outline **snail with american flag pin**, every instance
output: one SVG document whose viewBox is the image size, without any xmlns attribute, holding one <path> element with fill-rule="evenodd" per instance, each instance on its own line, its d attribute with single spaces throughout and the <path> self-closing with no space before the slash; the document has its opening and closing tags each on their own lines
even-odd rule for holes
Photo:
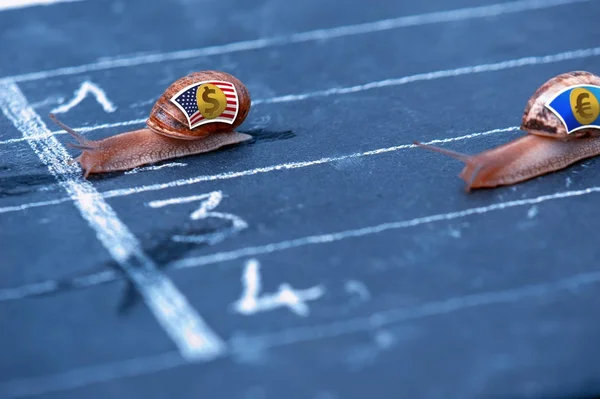
<svg viewBox="0 0 600 399">
<path fill-rule="evenodd" d="M 126 170 L 146 164 L 184 156 L 212 151 L 225 146 L 250 140 L 252 136 L 233 130 L 244 121 L 249 112 L 251 103 L 248 90 L 238 79 L 227 73 L 216 71 L 193 72 L 170 85 L 153 107 L 145 128 L 120 134 L 95 141 L 86 138 L 56 119 L 54 115 L 50 114 L 51 119 L 68 132 L 78 143 L 69 143 L 70 147 L 82 150 L 82 154 L 72 161 L 81 163 L 86 179 L 90 174 Z"/>
</svg>

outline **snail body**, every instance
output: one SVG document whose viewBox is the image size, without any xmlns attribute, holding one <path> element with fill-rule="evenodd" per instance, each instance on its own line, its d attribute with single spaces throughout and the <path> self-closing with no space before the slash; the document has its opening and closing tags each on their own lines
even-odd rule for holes
<svg viewBox="0 0 600 399">
<path fill-rule="evenodd" d="M 245 86 L 236 78 L 224 72 L 210 71 L 194 72 L 178 80 L 171 85 L 156 102 L 147 121 L 145 128 L 119 134 L 99 140 L 89 140 L 59 121 L 51 113 L 50 118 L 68 132 L 78 142 L 68 144 L 68 146 L 82 150 L 82 154 L 72 161 L 81 163 L 86 179 L 89 174 L 127 170 L 142 165 L 179 157 L 212 151 L 225 146 L 249 140 L 253 137 L 233 130 L 243 122 L 250 110 L 250 96 Z M 181 90 L 196 83 L 207 81 L 221 81 L 230 83 L 236 88 L 238 107 L 232 123 L 213 121 L 191 128 L 185 114 L 170 100 Z"/>
<path fill-rule="evenodd" d="M 518 183 L 548 173 L 562 169 L 582 159 L 600 155 L 600 129 L 586 128 L 569 133 L 560 119 L 545 106 L 550 99 L 567 87 L 584 84 L 600 86 L 600 77 L 587 72 L 577 71 L 559 75 L 551 79 L 539 88 L 529 100 L 525 109 L 520 128 L 529 134 L 508 143 L 475 155 L 469 155 L 415 142 L 419 147 L 448 155 L 465 163 L 465 167 L 459 175 L 466 183 L 466 190 L 477 188 L 488 188 Z"/>
</svg>

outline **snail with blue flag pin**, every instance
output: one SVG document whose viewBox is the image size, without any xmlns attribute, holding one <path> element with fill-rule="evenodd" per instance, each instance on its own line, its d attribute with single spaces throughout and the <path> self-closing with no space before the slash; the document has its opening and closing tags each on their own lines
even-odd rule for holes
<svg viewBox="0 0 600 399">
<path fill-rule="evenodd" d="M 515 184 L 544 174 L 562 169 L 582 159 L 600 155 L 600 77 L 586 71 L 574 71 L 554 77 L 541 86 L 528 101 L 522 120 L 521 129 L 529 133 L 513 141 L 475 155 L 468 155 L 445 149 L 415 142 L 417 146 L 453 157 L 466 164 L 459 176 L 466 182 L 466 190 Z"/>
<path fill-rule="evenodd" d="M 550 100 L 546 106 L 563 122 L 569 134 L 581 129 L 592 128 L 596 128 L 600 129 L 600 106 L 599 102 L 600 96 L 600 86 L 586 85 L 574 85 L 563 90 Z"/>
</svg>

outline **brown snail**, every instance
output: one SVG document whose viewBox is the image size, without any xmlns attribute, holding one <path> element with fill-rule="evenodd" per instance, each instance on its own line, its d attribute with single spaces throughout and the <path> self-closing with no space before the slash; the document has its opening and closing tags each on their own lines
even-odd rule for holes
<svg viewBox="0 0 600 399">
<path fill-rule="evenodd" d="M 508 143 L 475 155 L 469 155 L 415 142 L 419 147 L 448 155 L 465 163 L 465 167 L 459 175 L 467 184 L 466 189 L 492 187 L 515 184 L 544 174 L 562 169 L 580 160 L 600 154 L 600 129 L 586 128 L 569 133 L 560 119 L 544 105 L 554 96 L 569 86 L 585 84 L 600 86 L 600 77 L 585 71 L 574 71 L 554 77 L 541 86 L 528 101 L 523 115 L 521 127 L 528 134 Z"/>
<path fill-rule="evenodd" d="M 245 120 L 251 105 L 250 96 L 247 89 L 238 79 L 227 73 L 215 71 L 203 71 L 190 74 L 172 83 L 155 104 L 147 121 L 147 127 L 137 130 L 123 133 L 96 141 L 87 139 L 56 119 L 54 115 L 50 114 L 51 119 L 68 132 L 78 143 L 68 143 L 69 147 L 81 149 L 83 153 L 70 162 L 79 162 L 84 170 L 86 179 L 90 173 L 99 173 L 125 170 L 146 164 L 184 156 L 212 151 L 224 146 L 242 142 L 253 137 L 233 130 Z M 177 94 L 188 88 L 193 86 L 199 82 L 220 82 L 231 87 L 231 92 L 227 87 L 221 90 L 212 88 L 212 93 L 219 92 L 222 101 L 212 100 L 223 114 L 230 112 L 228 118 L 210 118 L 206 116 L 201 124 L 193 127 L 183 107 L 176 104 L 173 100 Z M 234 99 L 237 103 L 228 111 L 229 98 Z M 198 114 L 202 120 L 202 115 Z"/>
</svg>

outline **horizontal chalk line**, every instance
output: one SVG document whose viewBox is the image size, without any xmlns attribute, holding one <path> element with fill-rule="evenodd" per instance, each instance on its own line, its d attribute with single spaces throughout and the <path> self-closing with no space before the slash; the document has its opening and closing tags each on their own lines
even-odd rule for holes
<svg viewBox="0 0 600 399">
<path fill-rule="evenodd" d="M 427 302 L 413 307 L 396 308 L 378 311 L 368 316 L 354 318 L 311 326 L 287 329 L 273 333 L 251 336 L 234 335 L 228 342 L 231 349 L 227 354 L 233 356 L 250 352 L 259 352 L 265 349 L 331 338 L 365 331 L 372 331 L 389 325 L 432 317 L 446 315 L 461 311 L 480 307 L 516 303 L 527 299 L 544 298 L 563 291 L 574 291 L 600 282 L 600 272 L 592 272 L 572 276 L 561 280 L 538 283 L 501 291 L 487 291 L 469 295 L 452 297 L 436 301 Z M 97 365 L 76 369 L 61 373 L 0 383 L 0 396 L 7 399 L 39 395 L 73 389 L 97 383 L 107 382 L 118 379 L 154 373 L 186 365 L 177 352 L 167 352 L 162 354 Z"/>
<path fill-rule="evenodd" d="M 327 157 L 309 161 L 293 162 L 273 165 L 235 172 L 228 172 L 212 175 L 203 175 L 191 178 L 176 180 L 166 183 L 147 185 L 128 188 L 111 190 L 101 193 L 104 198 L 111 198 L 125 196 L 147 192 L 195 184 L 208 181 L 225 180 L 265 173 L 286 170 L 290 170 L 330 163 L 348 159 L 377 155 L 416 147 L 412 144 L 401 145 L 377 149 L 364 152 L 349 154 L 336 157 Z M 501 128 L 483 132 L 473 133 L 461 136 L 442 139 L 437 139 L 425 142 L 423 144 L 440 144 L 458 141 L 500 133 L 515 131 L 519 129 L 518 125 L 513 127 Z M 0 207 L 0 214 L 10 212 L 20 211 L 32 208 L 59 204 L 70 201 L 70 197 L 52 200 L 28 203 L 14 206 Z"/>
<path fill-rule="evenodd" d="M 181 366 L 188 363 L 175 351 L 157 355 L 137 358 L 72 370 L 56 375 L 51 375 L 34 378 L 13 381 L 0 384 L 0 396 L 4 399 L 29 397 L 83 387 L 91 384 L 109 381 L 120 378 L 129 377 L 148 374 Z"/>
<path fill-rule="evenodd" d="M 457 297 L 453 297 L 438 301 L 434 301 L 411 307 L 379 311 L 365 317 L 359 317 L 347 320 L 312 326 L 289 329 L 279 332 L 263 334 L 255 336 L 244 337 L 238 341 L 230 340 L 233 353 L 260 350 L 266 348 L 288 345 L 328 338 L 364 331 L 374 330 L 392 324 L 434 316 L 438 316 L 482 306 L 496 305 L 512 303 L 531 298 L 543 298 L 555 292 L 578 289 L 584 286 L 600 283 L 600 272 L 591 272 L 576 275 L 558 281 L 532 284 L 512 289 L 500 291 L 491 291 Z"/>
<path fill-rule="evenodd" d="M 369 90 L 407 84 L 422 81 L 427 81 L 444 78 L 461 76 L 479 73 L 491 72 L 504 70 L 527 66 L 541 65 L 577 59 L 592 57 L 600 55 L 600 47 L 595 47 L 564 52 L 551 55 L 541 56 L 533 56 L 499 62 L 457 68 L 413 75 L 399 78 L 382 80 L 354 86 L 330 89 L 299 94 L 279 96 L 264 100 L 257 100 L 252 104 L 266 104 L 291 102 L 304 100 L 309 98 L 322 97 L 354 93 Z"/>
<path fill-rule="evenodd" d="M 426 216 L 403 221 L 393 222 L 327 234 L 315 235 L 258 246 L 248 247 L 235 250 L 215 253 L 209 255 L 187 258 L 173 262 L 166 267 L 169 269 L 180 269 L 197 267 L 229 261 L 252 256 L 263 255 L 304 246 L 329 243 L 381 233 L 386 231 L 403 229 L 436 222 L 452 220 L 464 217 L 521 206 L 533 205 L 552 200 L 568 198 L 600 192 L 600 187 L 592 187 L 582 190 L 565 191 L 533 198 L 498 203 L 487 206 L 471 208 L 460 211 Z M 31 295 L 31 291 L 36 291 L 29 285 L 0 290 L 0 302 L 24 298 Z M 96 280 L 98 274 L 93 274 L 79 278 L 78 284 L 94 285 L 86 279 Z M 58 287 L 69 287 L 72 283 L 71 279 L 66 281 L 54 282 L 54 287 L 59 291 Z M 52 287 L 51 282 L 35 283 L 33 287 L 39 285 Z M 110 280 L 101 280 L 105 282 Z"/>
<path fill-rule="evenodd" d="M 0 80 L 17 82 L 38 80 L 53 77 L 77 74 L 110 69 L 179 60 L 245 51 L 257 50 L 277 46 L 283 46 L 296 43 L 304 43 L 384 31 L 401 28 L 431 24 L 497 16 L 591 1 L 593 0 L 522 0 L 483 6 L 466 8 L 421 14 L 381 20 L 359 24 L 349 25 L 302 32 L 289 35 L 235 42 L 227 44 L 187 50 L 134 56 L 127 56 L 117 57 L 83 65 L 5 77 Z"/>
<path fill-rule="evenodd" d="M 353 86 L 335 88 L 298 94 L 292 94 L 251 101 L 253 106 L 264 104 L 272 104 L 302 101 L 306 99 L 356 93 L 364 91 L 438 79 L 461 76 L 479 73 L 493 72 L 527 66 L 541 65 L 577 59 L 600 56 L 600 47 L 581 49 L 543 56 L 533 56 L 492 63 L 469 66 L 412 75 L 396 78 L 386 79 Z M 142 124 L 146 122 L 145 118 L 121 122 L 102 124 L 94 126 L 76 128 L 80 133 L 84 133 L 95 130 L 118 127 L 123 127 Z M 16 138 L 0 141 L 0 145 L 12 144 L 22 142 L 24 138 Z M 35 135 L 30 138 L 32 140 L 48 138 L 48 134 L 43 135 Z M 62 129 L 51 132 L 52 135 L 59 134 L 67 134 Z"/>
<path fill-rule="evenodd" d="M 112 128 L 117 127 L 123 127 L 142 124 L 146 122 L 147 118 L 141 119 L 136 119 L 128 121 L 95 125 L 76 128 L 74 129 L 80 133 L 85 133 L 96 130 Z M 68 133 L 63 130 L 57 130 L 46 134 L 42 134 L 32 135 L 31 140 L 42 140 L 50 137 L 56 135 L 63 135 Z M 15 138 L 2 141 L 0 141 L 0 145 L 11 144 L 18 143 L 26 140 L 22 138 Z"/>
<path fill-rule="evenodd" d="M 168 267 L 178 269 L 196 267 L 233 260 L 249 256 L 261 255 L 309 245 L 331 243 L 351 238 L 362 237 L 387 231 L 407 228 L 440 221 L 447 221 L 472 215 L 479 214 L 521 206 L 537 204 L 551 200 L 568 198 L 600 192 L 600 187 L 591 187 L 583 190 L 566 191 L 532 198 L 505 202 L 448 213 L 430 215 L 403 221 L 386 223 L 328 234 L 316 235 L 259 246 L 249 247 L 202 256 L 187 258 L 171 263 Z"/>
<path fill-rule="evenodd" d="M 83 0 L 2 0 L 0 3 L 0 11 L 27 7 L 38 6 L 46 6 L 59 3 L 72 2 L 81 1 Z"/>
</svg>

